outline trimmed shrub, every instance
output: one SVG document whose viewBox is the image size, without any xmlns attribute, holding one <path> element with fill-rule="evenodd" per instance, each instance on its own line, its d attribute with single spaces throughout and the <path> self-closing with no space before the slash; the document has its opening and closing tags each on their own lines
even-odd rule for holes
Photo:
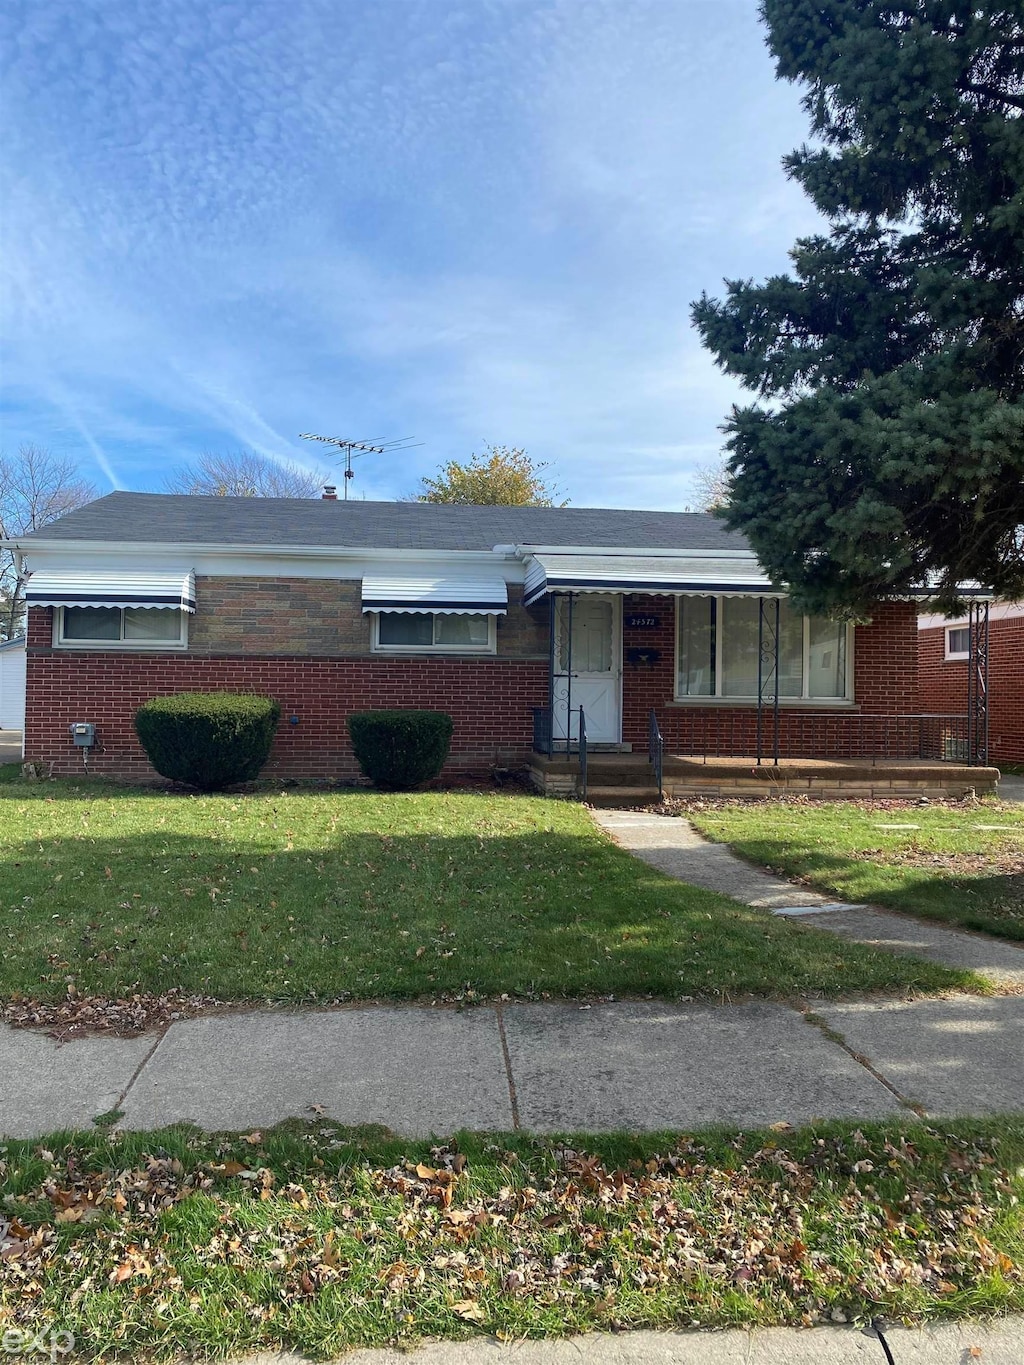
<svg viewBox="0 0 1024 1365">
<path fill-rule="evenodd" d="M 136 733 L 152 765 L 163 776 L 209 792 L 255 778 L 266 763 L 281 711 L 277 702 L 261 695 L 224 692 L 184 693 L 150 699 L 133 716 Z"/>
<path fill-rule="evenodd" d="M 453 729 L 453 718 L 445 713 L 421 710 L 383 710 L 351 714 L 347 722 L 355 755 L 364 774 L 378 787 L 390 790 L 410 790 L 437 776 L 448 756 Z"/>
</svg>

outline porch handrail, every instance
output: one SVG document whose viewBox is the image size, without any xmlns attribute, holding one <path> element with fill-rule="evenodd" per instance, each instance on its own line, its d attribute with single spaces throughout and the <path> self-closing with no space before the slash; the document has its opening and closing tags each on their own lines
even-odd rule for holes
<svg viewBox="0 0 1024 1365">
<path fill-rule="evenodd" d="M 651 708 L 649 714 L 648 761 L 653 765 L 657 788 L 659 802 L 664 799 L 663 784 L 663 774 L 664 740 L 659 726 L 655 709 Z"/>
<path fill-rule="evenodd" d="M 539 753 L 546 754 L 549 758 L 553 756 L 554 748 L 552 711 L 550 707 L 533 707 L 533 751 Z"/>
<path fill-rule="evenodd" d="M 579 801 L 586 801 L 587 795 L 588 775 L 587 771 L 588 761 L 588 751 L 584 710 L 580 706 L 579 711 L 578 746 L 579 760 L 579 767 L 577 787 L 577 793 Z"/>
<path fill-rule="evenodd" d="M 952 762 L 972 766 L 984 763 L 984 756 L 973 747 L 969 716 L 966 712 L 867 713 L 852 711 L 809 711 L 781 709 L 781 758 L 797 759 L 857 758 L 871 766 L 890 759 Z M 755 753 L 755 722 L 750 712 L 726 707 L 716 711 L 694 709 L 672 713 L 671 754 L 697 758 L 706 762 L 711 757 L 752 757 Z"/>
</svg>

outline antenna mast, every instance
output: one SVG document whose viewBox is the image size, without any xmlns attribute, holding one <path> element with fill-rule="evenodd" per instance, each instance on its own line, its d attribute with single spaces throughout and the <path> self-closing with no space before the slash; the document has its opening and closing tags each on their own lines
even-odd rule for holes
<svg viewBox="0 0 1024 1365">
<path fill-rule="evenodd" d="M 301 438 L 334 445 L 344 452 L 345 459 L 344 476 L 344 500 L 348 501 L 349 485 L 354 476 L 352 461 L 367 453 L 385 453 L 412 448 L 414 444 L 410 438 L 403 438 L 379 444 L 342 438 L 337 438 L 309 433 L 300 433 Z"/>
</svg>

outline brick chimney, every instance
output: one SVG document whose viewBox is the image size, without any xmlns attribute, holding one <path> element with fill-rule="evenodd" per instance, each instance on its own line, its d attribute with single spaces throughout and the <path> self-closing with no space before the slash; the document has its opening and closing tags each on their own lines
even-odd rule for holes
<svg viewBox="0 0 1024 1365">
<path fill-rule="evenodd" d="M 337 500 L 337 491 L 335 485 L 325 485 L 321 496 L 323 500 Z"/>
</svg>

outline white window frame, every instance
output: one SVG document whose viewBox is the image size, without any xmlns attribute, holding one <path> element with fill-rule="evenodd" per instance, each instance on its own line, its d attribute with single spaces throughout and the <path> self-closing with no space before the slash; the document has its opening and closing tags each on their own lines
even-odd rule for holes
<svg viewBox="0 0 1024 1365">
<path fill-rule="evenodd" d="M 115 608 L 122 612 L 121 621 L 122 638 L 118 640 L 96 640 L 90 641 L 66 638 L 64 634 L 64 605 L 54 610 L 53 629 L 53 644 L 55 648 L 70 650 L 132 652 L 161 652 L 186 650 L 188 646 L 188 623 L 189 613 L 182 609 L 177 610 L 179 621 L 179 636 L 177 640 L 125 640 L 123 636 L 125 608 Z M 169 606 L 157 610 L 176 610 Z"/>
<path fill-rule="evenodd" d="M 675 621 L 674 704 L 686 706 L 748 706 L 757 704 L 757 696 L 726 695 L 720 691 L 723 677 L 723 595 L 709 594 L 705 597 L 680 595 L 676 598 Z M 717 602 L 716 612 L 717 628 L 715 632 L 715 693 L 706 695 L 680 693 L 679 689 L 680 669 L 680 618 L 685 601 L 706 600 L 710 598 Z M 854 650 L 855 632 L 852 623 L 846 625 L 846 671 L 844 695 L 840 697 L 813 697 L 806 692 L 810 673 L 810 616 L 802 615 L 802 675 L 804 692 L 799 696 L 779 696 L 779 707 L 849 708 L 855 705 L 854 686 Z M 774 705 L 774 688 L 771 699 Z"/>
<path fill-rule="evenodd" d="M 944 630 L 945 652 L 944 656 L 946 661 L 967 661 L 970 657 L 969 633 L 970 627 L 966 624 L 946 626 Z M 951 639 L 953 632 L 968 632 L 968 649 L 954 651 L 951 646 Z"/>
<path fill-rule="evenodd" d="M 496 616 L 486 612 L 458 612 L 459 615 L 486 615 L 488 623 L 488 639 L 486 645 L 448 645 L 433 643 L 429 645 L 406 645 L 382 644 L 379 637 L 380 620 L 383 615 L 399 614 L 397 613 L 371 612 L 372 626 L 372 650 L 377 653 L 420 656 L 438 654 L 462 656 L 466 655 L 481 656 L 497 654 Z M 454 614 L 432 611 L 426 605 L 421 612 L 401 614 L 417 614 L 430 615 L 435 621 L 440 616 Z"/>
</svg>

